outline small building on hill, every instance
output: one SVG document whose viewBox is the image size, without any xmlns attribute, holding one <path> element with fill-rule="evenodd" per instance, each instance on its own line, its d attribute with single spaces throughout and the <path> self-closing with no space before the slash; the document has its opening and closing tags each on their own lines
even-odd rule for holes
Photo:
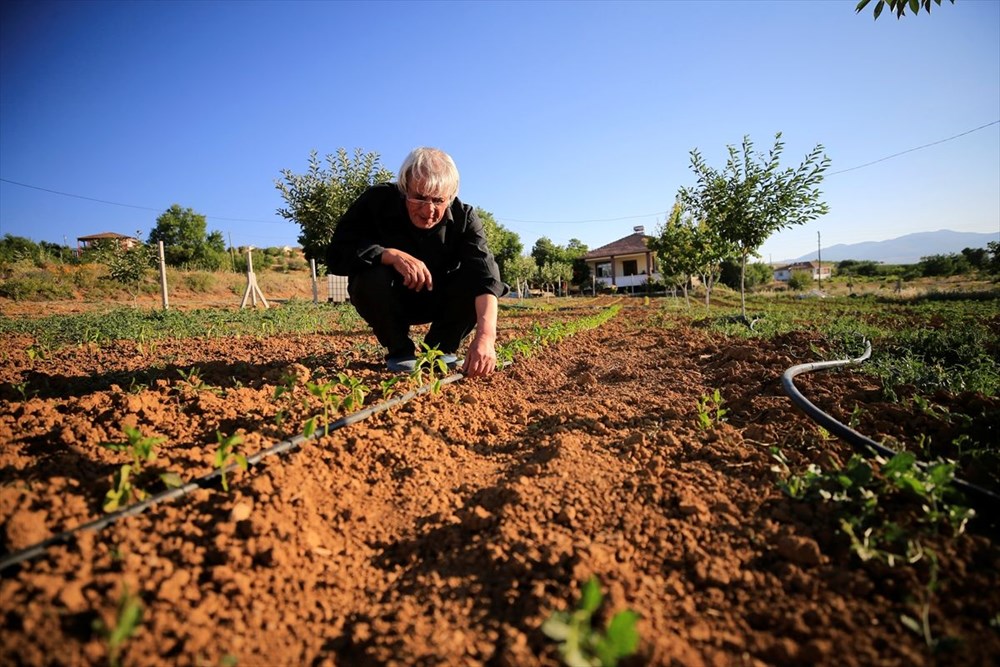
<svg viewBox="0 0 1000 667">
<path fill-rule="evenodd" d="M 643 226 L 637 226 L 633 228 L 634 233 L 588 252 L 583 258 L 591 270 L 596 284 L 606 287 L 614 286 L 619 289 L 644 285 L 650 280 L 660 279 L 655 253 L 648 248 L 647 240 L 653 237 L 645 235 Z"/>
<path fill-rule="evenodd" d="M 788 282 L 794 273 L 804 272 L 808 272 L 813 280 L 821 279 L 829 279 L 832 275 L 832 266 L 829 264 L 821 264 L 816 262 L 809 261 L 805 262 L 798 262 L 778 267 L 773 270 L 773 277 L 775 281 Z"/>
<path fill-rule="evenodd" d="M 139 239 L 133 237 L 112 232 L 105 232 L 92 235 L 77 237 L 78 246 L 77 249 L 77 256 L 87 249 L 106 242 L 115 243 L 120 248 L 129 249 L 140 243 Z"/>
</svg>

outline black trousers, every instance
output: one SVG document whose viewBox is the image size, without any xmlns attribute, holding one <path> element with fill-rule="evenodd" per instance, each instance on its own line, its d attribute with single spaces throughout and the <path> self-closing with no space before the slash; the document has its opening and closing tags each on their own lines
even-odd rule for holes
<svg viewBox="0 0 1000 667">
<path fill-rule="evenodd" d="M 387 357 L 400 357 L 414 355 L 415 347 L 409 333 L 411 325 L 432 323 L 423 342 L 430 347 L 436 347 L 444 353 L 454 353 L 476 325 L 475 294 L 460 278 L 459 271 L 442 277 L 434 276 L 434 290 L 416 292 L 404 286 L 402 277 L 391 267 L 376 265 L 349 278 L 348 291 L 352 303 L 361 317 L 369 324 L 379 342 L 388 350 Z"/>
</svg>

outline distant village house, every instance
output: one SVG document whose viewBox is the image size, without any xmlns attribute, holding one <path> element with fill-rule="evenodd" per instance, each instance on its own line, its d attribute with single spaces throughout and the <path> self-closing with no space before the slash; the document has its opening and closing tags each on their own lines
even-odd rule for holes
<svg viewBox="0 0 1000 667">
<path fill-rule="evenodd" d="M 655 254 L 647 247 L 647 240 L 653 237 L 645 235 L 643 226 L 635 226 L 633 234 L 588 252 L 583 258 L 591 270 L 596 285 L 607 287 L 614 286 L 619 289 L 644 285 L 650 280 L 660 279 Z"/>
<path fill-rule="evenodd" d="M 832 266 L 829 264 L 820 264 L 816 262 L 809 261 L 807 262 L 798 262 L 782 266 L 774 269 L 773 274 L 774 280 L 782 282 L 788 282 L 794 273 L 808 272 L 813 280 L 829 279 L 832 275 Z"/>
<path fill-rule="evenodd" d="M 140 243 L 139 239 L 133 237 L 112 232 L 104 232 L 92 235 L 78 237 L 77 256 L 79 257 L 83 251 L 105 242 L 112 242 L 116 244 L 118 248 L 123 248 L 127 250 Z"/>
</svg>

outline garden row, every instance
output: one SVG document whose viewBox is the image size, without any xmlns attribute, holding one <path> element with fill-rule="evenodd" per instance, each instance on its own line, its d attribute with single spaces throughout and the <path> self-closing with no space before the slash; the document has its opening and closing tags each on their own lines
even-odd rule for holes
<svg viewBox="0 0 1000 667">
<path fill-rule="evenodd" d="M 7 551 L 31 544 L 51 533 L 102 515 L 126 464 L 135 487 L 155 492 L 168 472 L 189 480 L 299 434 L 314 436 L 300 451 L 244 472 L 230 466 L 225 488 L 214 486 L 55 547 L 4 579 L 6 661 L 91 664 L 113 653 L 131 663 L 222 664 L 463 663 L 553 664 L 574 638 L 595 638 L 633 620 L 641 638 L 638 659 L 653 664 L 755 660 L 792 664 L 934 663 L 937 654 L 968 665 L 994 654 L 998 551 L 982 524 L 944 494 L 949 468 L 933 479 L 903 460 L 886 469 L 827 436 L 793 407 L 780 389 L 780 373 L 797 362 L 858 355 L 858 330 L 877 350 L 866 369 L 803 377 L 802 388 L 818 405 L 872 437 L 931 459 L 947 452 L 985 483 L 996 483 L 996 385 L 987 360 L 997 337 L 978 303 L 876 305 L 864 311 L 857 301 L 771 303 L 753 331 L 672 300 L 629 299 L 614 319 L 608 302 L 574 300 L 504 306 L 500 349 L 515 363 L 486 380 L 457 382 L 325 436 L 338 414 L 406 393 L 409 380 L 386 377 L 374 342 L 348 309 L 276 310 L 213 323 L 162 313 L 156 327 L 122 312 L 115 336 L 93 322 L 36 329 L 5 320 L 0 437 L 4 442 L 1 513 Z M 202 333 L 196 337 L 163 337 L 175 317 Z M 584 586 L 579 613 L 559 615 L 574 604 Z"/>
</svg>

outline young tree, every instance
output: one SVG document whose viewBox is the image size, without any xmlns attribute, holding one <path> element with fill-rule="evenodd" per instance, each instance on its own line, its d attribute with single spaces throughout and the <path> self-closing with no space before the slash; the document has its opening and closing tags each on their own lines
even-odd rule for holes
<svg viewBox="0 0 1000 667">
<path fill-rule="evenodd" d="M 325 263 L 327 247 L 339 219 L 355 199 L 369 186 L 392 181 L 394 174 L 380 164 L 378 152 L 363 153 L 360 148 L 356 148 L 352 159 L 344 148 L 338 148 L 336 155 L 330 154 L 326 156 L 326 168 L 322 168 L 316 150 L 310 151 L 308 172 L 299 175 L 286 168 L 280 172 L 284 180 L 276 180 L 275 184 L 288 206 L 277 210 L 278 215 L 301 226 L 301 232 L 298 239 L 307 260 L 313 259 Z"/>
<path fill-rule="evenodd" d="M 501 274 L 506 283 L 513 285 L 515 290 L 521 298 L 523 297 L 528 288 L 528 281 L 537 275 L 538 271 L 538 267 L 532 257 L 524 255 L 519 255 L 508 262 Z"/>
<path fill-rule="evenodd" d="M 150 245 L 138 243 L 129 246 L 123 243 L 110 242 L 101 244 L 97 252 L 97 257 L 99 261 L 107 266 L 109 278 L 123 286 L 133 299 L 133 305 L 136 305 L 140 286 L 147 272 L 152 266 L 155 255 Z"/>
<path fill-rule="evenodd" d="M 217 231 L 206 234 L 206 217 L 189 208 L 182 208 L 179 204 L 174 204 L 157 218 L 155 227 L 151 231 L 148 238 L 149 245 L 155 247 L 161 241 L 163 242 L 165 260 L 168 265 L 177 267 L 190 266 L 213 270 L 220 268 L 225 260 L 225 245 L 221 232 Z"/>
<path fill-rule="evenodd" d="M 711 292 L 721 273 L 722 262 L 735 256 L 736 252 L 733 244 L 720 236 L 717 230 L 704 221 L 699 221 L 685 211 L 682 203 L 678 198 L 665 223 L 658 231 L 658 235 L 649 241 L 649 247 L 657 252 L 662 274 L 681 277 L 685 302 L 689 301 L 687 286 L 692 275 L 698 275 L 706 289 L 705 302 L 706 308 L 710 307 Z"/>
<path fill-rule="evenodd" d="M 692 188 L 681 188 L 679 196 L 697 218 L 704 220 L 721 240 L 736 247 L 741 263 L 740 291 L 742 315 L 746 318 L 745 279 L 747 260 L 771 235 L 780 230 L 812 220 L 828 212 L 828 205 L 820 200 L 821 193 L 818 187 L 831 160 L 823 154 L 823 146 L 818 144 L 798 167 L 780 170 L 780 160 L 784 146 L 780 132 L 775 135 L 774 145 L 766 157 L 754 152 L 752 140 L 744 136 L 741 153 L 733 145 L 728 146 L 729 160 L 721 172 L 708 166 L 697 149 L 691 150 L 691 167 L 697 177 L 697 185 Z"/>
<path fill-rule="evenodd" d="M 523 247 L 519 237 L 516 233 L 509 230 L 496 221 L 492 213 L 477 207 L 476 212 L 483 225 L 487 240 L 487 244 L 494 256 L 503 277 L 505 273 L 505 267 L 508 262 L 521 255 Z"/>
<path fill-rule="evenodd" d="M 657 231 L 655 236 L 648 240 L 648 247 L 656 253 L 661 275 L 674 278 L 681 285 L 686 305 L 690 305 L 688 287 L 691 277 L 697 269 L 694 248 L 694 232 L 689 215 L 686 219 L 683 204 L 677 200 L 663 225 Z"/>
</svg>

